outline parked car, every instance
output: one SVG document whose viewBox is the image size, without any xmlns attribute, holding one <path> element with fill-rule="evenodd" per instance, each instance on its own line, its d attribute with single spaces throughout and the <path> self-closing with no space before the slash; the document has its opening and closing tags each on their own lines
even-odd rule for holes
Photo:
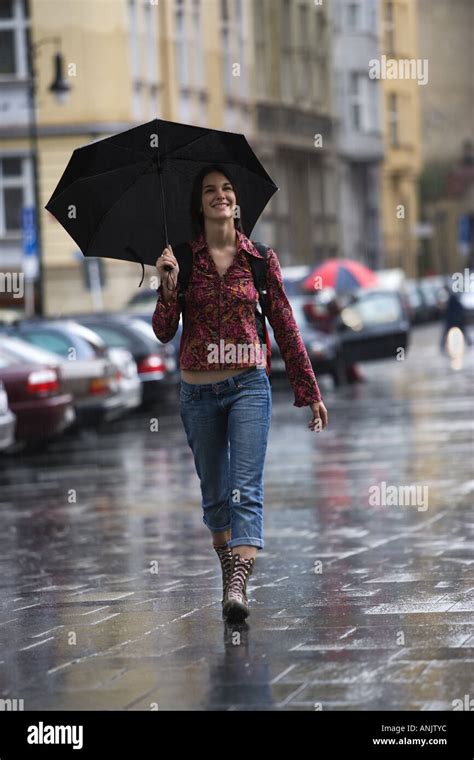
<svg viewBox="0 0 474 760">
<path fill-rule="evenodd" d="M 104 373 L 104 364 L 102 360 L 99 365 L 96 361 L 71 361 L 59 355 L 36 346 L 12 334 L 0 334 L 0 344 L 5 352 L 22 361 L 37 361 L 45 364 L 58 371 L 65 391 L 73 395 L 79 421 L 83 407 L 95 403 L 96 399 L 94 390 L 97 386 L 98 370 Z M 108 356 L 117 369 L 117 380 L 125 409 L 134 409 L 141 405 L 142 390 L 140 381 L 137 374 L 136 365 L 130 353 L 123 349 L 108 349 Z"/>
<path fill-rule="evenodd" d="M 433 314 L 433 319 L 437 320 L 441 318 L 445 310 L 449 293 L 447 287 L 450 283 L 450 279 L 442 275 L 424 277 L 421 281 L 420 280 L 423 291 L 430 291 L 432 295 L 430 299 L 434 302 L 432 310 Z"/>
<path fill-rule="evenodd" d="M 60 358 L 62 376 L 73 394 L 78 422 L 82 424 L 94 424 L 116 418 L 124 414 L 128 408 L 128 401 L 126 395 L 121 387 L 122 373 L 110 357 L 106 346 L 97 334 L 71 320 L 37 319 L 33 320 L 22 320 L 5 329 L 8 335 L 13 335 L 39 348 L 44 349 Z"/>
<path fill-rule="evenodd" d="M 413 324 L 420 324 L 428 321 L 429 317 L 429 310 L 418 281 L 414 280 L 405 280 L 403 285 L 402 292 L 408 303 L 410 312 L 410 319 Z"/>
<path fill-rule="evenodd" d="M 310 360 L 316 375 L 330 375 L 337 387 L 346 381 L 346 365 L 341 340 L 337 334 L 328 334 L 318 330 L 307 321 L 304 311 L 305 295 L 288 295 L 292 288 L 286 287 L 285 280 L 284 285 L 293 313 Z M 271 325 L 267 322 L 271 343 L 271 359 L 272 375 L 277 376 L 285 371 L 285 365 L 272 329 Z"/>
<path fill-rule="evenodd" d="M 118 376 L 119 394 L 123 399 L 125 410 L 132 410 L 140 407 L 143 401 L 143 386 L 138 374 L 136 363 L 131 352 L 125 348 L 117 347 L 107 349 L 107 354 L 118 370 Z"/>
<path fill-rule="evenodd" d="M 425 305 L 427 317 L 427 321 L 434 321 L 441 317 L 441 312 L 437 294 L 437 289 L 431 278 L 423 278 L 419 280 L 419 286 Z"/>
<path fill-rule="evenodd" d="M 6 391 L 2 380 L 0 380 L 0 451 L 7 449 L 14 443 L 15 437 L 16 417 L 9 407 L 7 392 Z"/>
<path fill-rule="evenodd" d="M 88 328 L 94 330 L 109 348 L 126 348 L 132 355 L 136 363 L 138 375 L 143 387 L 143 404 L 146 405 L 163 396 L 164 391 L 170 384 L 174 385 L 179 380 L 178 365 L 174 347 L 162 344 L 156 337 L 151 326 L 144 320 L 128 314 L 111 312 L 98 314 L 74 315 L 74 319 Z"/>
<path fill-rule="evenodd" d="M 166 377 L 166 382 L 174 384 L 179 381 L 179 356 L 182 332 L 182 320 L 179 321 L 176 333 L 170 341 L 164 344 L 155 336 L 153 329 L 151 325 L 152 319 L 152 314 L 136 311 L 138 312 L 124 312 L 122 316 L 128 316 L 134 319 L 138 319 L 147 325 L 147 333 L 155 339 L 161 347 L 165 354 L 168 369 L 168 373 Z"/>
<path fill-rule="evenodd" d="M 71 394 L 63 392 L 57 372 L 44 364 L 20 362 L 3 352 L 0 345 L 0 378 L 7 393 L 9 406 L 16 417 L 15 441 L 30 445 L 37 445 L 61 433 L 75 421 L 75 411 Z"/>
<path fill-rule="evenodd" d="M 133 314 L 135 313 L 140 314 L 148 313 L 152 314 L 156 305 L 157 299 L 157 290 L 148 288 L 135 294 L 129 301 L 126 307 L 127 312 Z"/>
<path fill-rule="evenodd" d="M 400 293 L 373 289 L 362 289 L 351 294 L 337 319 L 337 329 L 343 348 L 343 353 L 346 363 L 351 364 L 358 362 L 396 357 L 400 348 L 406 350 L 408 346 L 410 326 Z"/>
</svg>

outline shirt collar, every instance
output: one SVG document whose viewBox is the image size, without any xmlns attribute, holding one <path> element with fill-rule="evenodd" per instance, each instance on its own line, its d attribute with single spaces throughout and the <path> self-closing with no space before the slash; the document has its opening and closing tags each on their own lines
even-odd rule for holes
<svg viewBox="0 0 474 760">
<path fill-rule="evenodd" d="M 237 251 L 242 250 L 249 253 L 257 258 L 262 258 L 262 256 L 255 247 L 250 239 L 246 237 L 244 233 L 243 233 L 236 229 L 237 239 Z M 204 233 L 200 232 L 190 243 L 193 254 L 207 247 L 207 242 Z"/>
</svg>

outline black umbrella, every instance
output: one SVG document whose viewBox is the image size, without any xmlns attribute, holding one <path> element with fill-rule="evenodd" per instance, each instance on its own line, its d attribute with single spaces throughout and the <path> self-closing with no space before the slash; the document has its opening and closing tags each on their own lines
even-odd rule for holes
<svg viewBox="0 0 474 760">
<path fill-rule="evenodd" d="M 147 123 L 76 149 L 45 208 L 55 216 L 86 256 L 104 257 L 153 265 L 169 241 L 174 245 L 193 238 L 189 210 L 193 181 L 198 172 L 208 164 L 219 164 L 228 169 L 239 190 L 241 222 L 245 234 L 249 237 L 258 218 L 277 188 L 250 147 L 244 135 L 155 119 Z"/>
</svg>

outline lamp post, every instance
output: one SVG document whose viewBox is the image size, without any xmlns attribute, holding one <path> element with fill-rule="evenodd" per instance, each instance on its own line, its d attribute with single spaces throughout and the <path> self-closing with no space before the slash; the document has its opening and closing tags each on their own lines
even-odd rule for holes
<svg viewBox="0 0 474 760">
<path fill-rule="evenodd" d="M 59 48 L 61 42 L 59 36 L 45 37 L 35 43 L 28 44 L 28 62 L 29 78 L 28 99 L 29 121 L 29 137 L 33 174 L 34 210 L 32 235 L 37 261 L 36 271 L 26 272 L 25 305 L 25 311 L 28 316 L 35 314 L 42 316 L 44 312 L 43 283 L 43 276 L 44 272 L 41 239 L 41 225 L 39 195 L 38 129 L 36 115 L 37 76 L 36 59 L 39 50 L 43 45 L 52 43 Z M 59 103 L 64 103 L 67 99 L 71 86 L 64 78 L 63 71 L 63 58 L 58 49 L 54 56 L 54 78 L 48 89 L 56 98 Z"/>
</svg>

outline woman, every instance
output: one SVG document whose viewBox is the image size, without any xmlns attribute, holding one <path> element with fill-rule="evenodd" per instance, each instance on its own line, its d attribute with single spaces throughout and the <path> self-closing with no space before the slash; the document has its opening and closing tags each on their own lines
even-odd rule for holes
<svg viewBox="0 0 474 760">
<path fill-rule="evenodd" d="M 246 255 L 262 256 L 243 233 L 238 213 L 238 191 L 228 171 L 215 165 L 205 167 L 196 178 L 191 199 L 191 215 L 195 236 L 191 242 L 193 266 L 185 297 L 186 316 L 180 347 L 180 414 L 194 459 L 202 494 L 203 521 L 211 531 L 213 544 L 221 563 L 223 583 L 223 615 L 229 621 L 244 620 L 249 614 L 246 586 L 254 565 L 257 551 L 263 548 L 263 473 L 272 404 L 270 383 L 259 356 L 255 311 L 258 295 Z M 295 406 L 310 406 L 313 415 L 308 427 L 312 430 L 327 426 L 327 414 L 310 362 L 283 288 L 280 267 L 276 253 L 270 248 L 267 259 L 267 316 L 272 326 L 295 393 Z M 177 296 L 179 266 L 170 245 L 155 262 L 161 282 L 152 323 L 156 335 L 163 343 L 171 340 L 179 326 L 180 306 Z"/>
</svg>

